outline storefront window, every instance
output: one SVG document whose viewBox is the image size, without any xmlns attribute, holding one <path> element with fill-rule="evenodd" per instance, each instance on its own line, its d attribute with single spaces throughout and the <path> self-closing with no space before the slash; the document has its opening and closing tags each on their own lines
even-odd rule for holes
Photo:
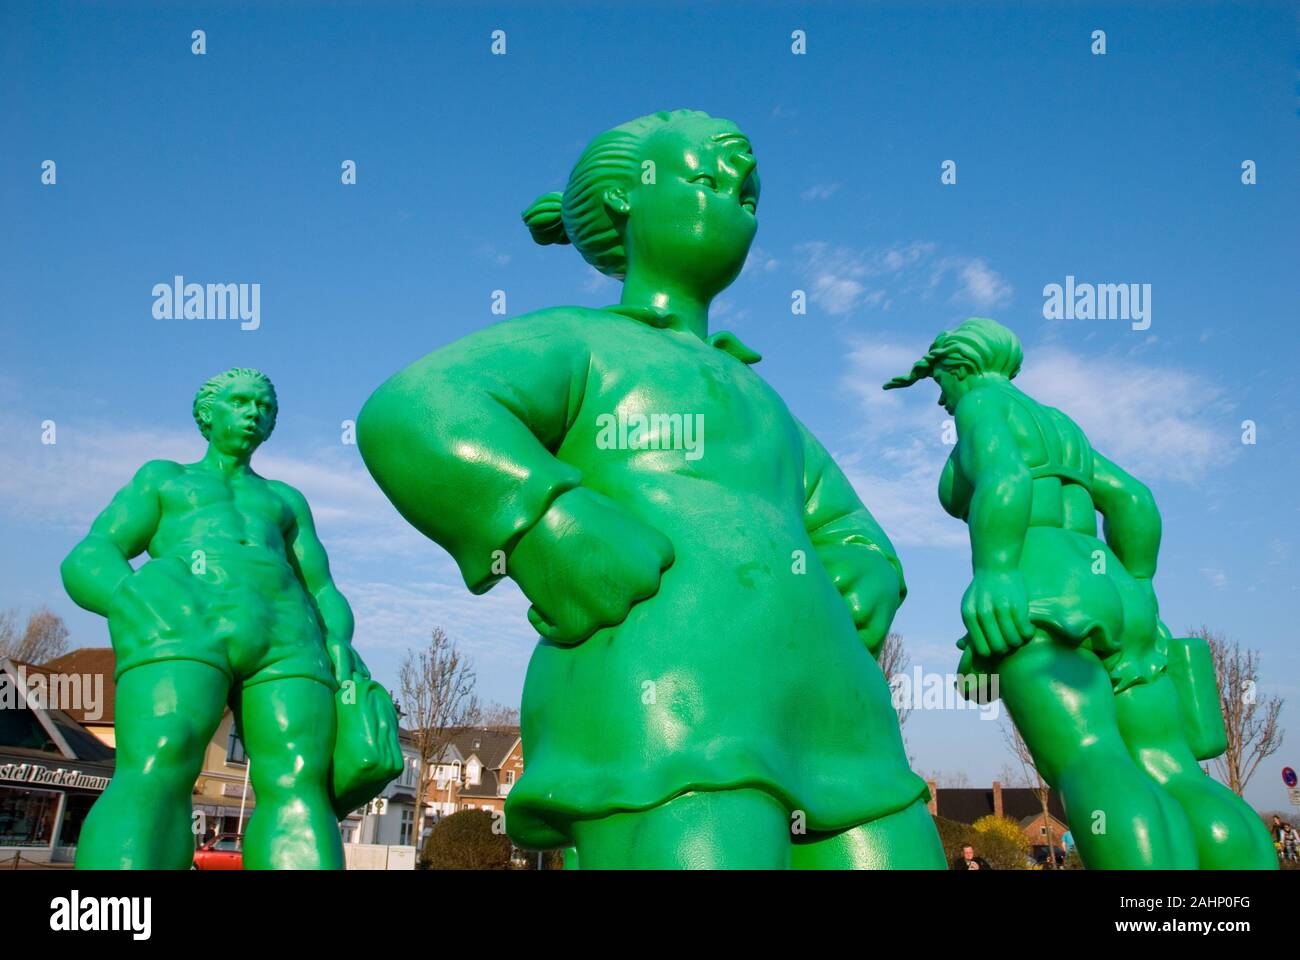
<svg viewBox="0 0 1300 960">
<path fill-rule="evenodd" d="M 60 794 L 54 792 L 4 786 L 0 788 L 0 846 L 49 846 L 52 840 Z"/>
<path fill-rule="evenodd" d="M 98 795 L 69 793 L 65 805 L 63 819 L 59 837 L 59 844 L 66 846 L 71 846 L 77 844 L 82 826 L 91 807 L 98 798 Z"/>
</svg>

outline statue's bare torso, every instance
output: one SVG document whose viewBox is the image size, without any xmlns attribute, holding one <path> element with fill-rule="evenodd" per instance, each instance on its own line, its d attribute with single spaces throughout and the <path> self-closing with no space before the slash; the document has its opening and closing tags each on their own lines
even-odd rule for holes
<svg viewBox="0 0 1300 960">
<path fill-rule="evenodd" d="M 283 493 L 289 485 L 266 479 L 251 471 L 226 477 L 199 464 L 184 465 L 168 461 L 156 461 L 157 493 L 160 509 L 159 523 L 147 547 L 152 558 L 174 557 L 192 563 L 195 551 L 202 551 L 207 568 L 215 568 L 238 582 L 242 574 L 265 576 L 270 569 L 281 572 L 275 586 L 302 591 L 286 543 L 296 519 Z M 270 583 L 252 590 L 253 584 L 245 584 L 251 594 L 267 595 Z"/>
</svg>

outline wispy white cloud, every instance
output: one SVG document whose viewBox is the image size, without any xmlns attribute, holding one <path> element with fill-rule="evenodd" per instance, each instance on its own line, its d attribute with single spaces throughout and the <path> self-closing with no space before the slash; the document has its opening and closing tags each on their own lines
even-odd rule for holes
<svg viewBox="0 0 1300 960">
<path fill-rule="evenodd" d="M 802 191 L 800 195 L 803 200 L 808 201 L 820 201 L 828 199 L 840 190 L 842 186 L 841 182 L 817 183 Z"/>
<path fill-rule="evenodd" d="M 83 530 L 145 462 L 159 458 L 192 463 L 202 456 L 206 445 L 196 430 L 160 430 L 86 417 L 57 420 L 54 444 L 43 443 L 39 416 L 10 411 L 0 414 L 0 442 L 7 454 L 6 470 L 0 471 L 0 514 L 11 520 L 48 529 Z M 275 434 L 255 456 L 254 467 L 260 474 L 292 484 L 307 496 L 321 534 L 335 534 L 371 554 L 388 556 L 423 549 L 425 542 L 402 521 L 364 469 L 354 446 L 340 444 L 318 448 L 308 454 L 278 448 Z"/>
<path fill-rule="evenodd" d="M 1234 405 L 1225 389 L 1193 371 L 1122 356 L 1087 357 L 1056 344 L 1027 349 L 1024 370 L 1015 383 L 1036 399 L 1063 410 L 1081 426 L 1097 450 L 1142 479 L 1194 481 L 1209 470 L 1231 461 L 1241 449 L 1231 414 Z"/>
<path fill-rule="evenodd" d="M 403 521 L 366 471 L 354 446 L 339 444 L 301 452 L 281 447 L 275 434 L 252 461 L 259 474 L 288 483 L 305 493 L 337 582 L 355 611 L 357 648 L 363 652 L 401 650 L 423 645 L 433 625 L 443 625 L 485 671 L 518 678 L 537 638 L 526 620 L 527 600 L 511 582 L 504 582 L 484 597 L 471 596 L 449 556 Z M 196 430 L 158 430 L 87 418 L 57 422 L 56 444 L 41 444 L 41 417 L 9 411 L 0 414 L 0 449 L 6 450 L 6 468 L 0 471 L 0 517 L 10 522 L 41 529 L 64 541 L 54 552 L 60 556 L 83 535 L 94 518 L 145 461 L 159 458 L 191 463 L 202 456 L 205 444 Z"/>
<path fill-rule="evenodd" d="M 728 298 L 718 298 L 712 303 L 710 311 L 711 319 L 716 322 L 736 323 L 741 322 L 748 318 L 750 312 L 748 308 L 737 308 L 735 302 Z"/>
<path fill-rule="evenodd" d="M 1236 455 L 1230 404 L 1222 389 L 1192 371 L 1124 356 L 1090 357 L 1054 344 L 1026 348 L 1027 362 L 1016 384 L 1039 401 L 1063 410 L 1079 424 L 1097 449 L 1145 481 L 1197 482 Z M 936 491 L 939 474 L 952 448 L 943 441 L 948 414 L 936 404 L 938 393 L 936 385 L 925 381 L 908 390 L 884 392 L 880 386 L 891 377 L 907 371 L 929 342 L 876 340 L 853 343 L 841 384 L 858 411 L 854 431 L 836 457 L 870 509 L 897 544 L 965 547 L 968 533 L 939 506 Z"/>
<path fill-rule="evenodd" d="M 1213 587 L 1217 589 L 1222 589 L 1228 584 L 1228 578 L 1224 570 L 1217 568 L 1201 568 L 1200 572 L 1204 575 Z"/>
<path fill-rule="evenodd" d="M 481 667 L 517 675 L 522 672 L 538 638 L 527 620 L 528 600 L 510 580 L 503 581 L 486 594 L 474 597 L 464 586 L 450 561 L 438 564 L 429 578 L 416 578 L 388 569 L 383 580 L 352 577 L 344 585 L 356 618 L 357 649 L 402 651 L 426 645 L 432 627 L 442 626 Z"/>
<path fill-rule="evenodd" d="M 766 250 L 756 245 L 751 247 L 742 272 L 742 278 L 771 272 L 780 266 L 780 262 Z"/>
<path fill-rule="evenodd" d="M 584 292 L 591 293 L 603 291 L 607 291 L 616 285 L 617 281 L 596 270 L 594 267 L 589 267 L 588 274 L 582 285 Z"/>
<path fill-rule="evenodd" d="M 981 310 L 986 310 L 1006 304 L 1012 296 L 1012 288 L 996 272 L 989 268 L 984 259 L 977 258 L 946 258 L 939 267 L 940 272 L 955 271 L 960 281 L 960 285 L 950 298 L 951 302 L 965 304 Z"/>
<path fill-rule="evenodd" d="M 844 315 L 862 306 L 888 311 L 898 297 L 908 294 L 926 301 L 942 295 L 949 303 L 985 310 L 1008 303 L 1012 296 L 1012 288 L 983 258 L 953 255 L 938 257 L 936 243 L 918 241 L 881 248 L 859 249 L 812 241 L 795 247 L 812 301 L 832 315 Z"/>
<path fill-rule="evenodd" d="M 490 243 L 483 243 L 475 250 L 478 255 L 487 259 L 497 266 L 506 266 L 510 264 L 512 260 L 512 255 L 501 250 L 494 244 Z"/>
<path fill-rule="evenodd" d="M 864 502 L 897 546 L 926 546 L 965 547 L 967 534 L 964 527 L 941 509 L 936 492 L 940 472 L 951 448 L 943 443 L 943 423 L 948 415 L 929 398 L 920 396 L 920 391 L 883 391 L 880 386 L 891 377 L 908 370 L 925 346 L 879 341 L 859 341 L 852 345 L 841 384 L 859 412 L 847 449 L 833 451 L 838 462 Z"/>
</svg>

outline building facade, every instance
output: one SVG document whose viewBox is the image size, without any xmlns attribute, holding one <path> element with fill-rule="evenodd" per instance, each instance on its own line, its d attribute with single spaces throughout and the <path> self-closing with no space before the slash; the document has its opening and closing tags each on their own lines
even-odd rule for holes
<svg viewBox="0 0 1300 960">
<path fill-rule="evenodd" d="M 521 738 L 517 727 L 459 729 L 451 735 L 441 763 L 435 767 L 426 794 L 426 814 L 433 822 L 462 810 L 480 809 L 504 813 L 505 799 L 523 772 L 524 764 Z"/>
<path fill-rule="evenodd" d="M 97 714 L 103 706 L 92 685 L 89 691 L 73 687 L 61 673 L 0 657 L 0 867 L 28 863 L 71 862 L 86 814 L 112 778 L 114 751 L 77 720 L 74 714 Z"/>
<path fill-rule="evenodd" d="M 989 788 L 939 788 L 932 779 L 929 783 L 931 796 L 928 806 L 932 815 L 969 825 L 984 816 L 993 815 L 1014 820 L 1032 845 L 1063 847 L 1062 837 L 1069 830 L 1064 809 L 1058 793 L 1049 790 L 1047 815 L 1043 814 L 1042 803 L 1036 789 L 1025 787 L 1006 787 L 994 780 Z"/>
<path fill-rule="evenodd" d="M 84 816 L 112 777 L 114 756 L 115 658 L 111 647 L 77 649 L 40 667 L 0 659 L 0 866 L 16 852 L 26 861 L 72 861 Z M 256 806 L 256 795 L 249 777 L 249 763 L 231 710 L 227 707 L 204 753 L 202 767 L 193 789 L 196 843 L 220 834 L 242 835 Z M 414 846 L 418 756 L 407 731 L 401 731 L 400 739 L 405 760 L 404 772 L 373 803 L 348 815 L 339 825 L 344 843 Z"/>
</svg>

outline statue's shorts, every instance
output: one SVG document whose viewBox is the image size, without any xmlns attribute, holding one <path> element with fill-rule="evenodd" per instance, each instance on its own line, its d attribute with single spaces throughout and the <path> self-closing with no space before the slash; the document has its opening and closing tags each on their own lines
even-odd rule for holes
<svg viewBox="0 0 1300 960">
<path fill-rule="evenodd" d="M 333 668 L 325 650 L 317 612 L 286 562 L 251 550 L 234 561 L 208 560 L 202 573 L 196 573 L 181 559 L 170 557 L 152 559 L 125 580 L 114 595 L 109 612 L 109 628 L 116 659 L 115 680 L 136 666 L 176 660 L 189 660 L 208 664 L 242 687 L 279 678 L 305 677 L 337 689 Z"/>
<path fill-rule="evenodd" d="M 1026 534 L 1020 565 L 1029 599 L 1029 615 L 1034 626 L 1060 642 L 1092 651 L 1100 660 L 1116 693 L 1135 685 L 1153 682 L 1165 671 L 1168 663 L 1167 642 L 1157 634 L 1157 611 L 1151 592 L 1133 577 L 1105 543 L 1098 538 L 1050 526 L 1032 526 Z M 979 657 L 966 639 L 958 673 L 967 676 L 996 673 L 998 657 Z"/>
</svg>

